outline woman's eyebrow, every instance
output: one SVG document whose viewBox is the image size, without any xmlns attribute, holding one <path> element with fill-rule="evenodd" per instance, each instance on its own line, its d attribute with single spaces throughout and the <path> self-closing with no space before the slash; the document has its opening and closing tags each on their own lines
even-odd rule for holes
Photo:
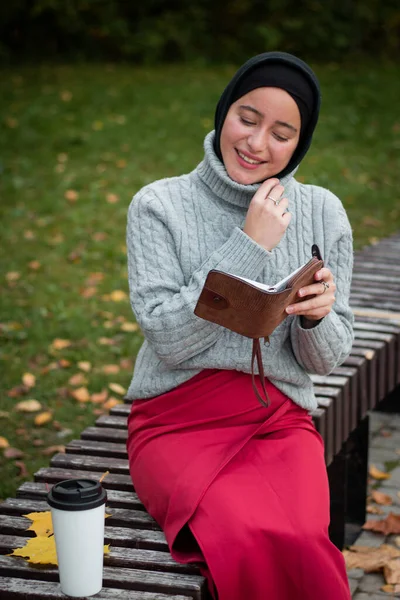
<svg viewBox="0 0 400 600">
<path fill-rule="evenodd" d="M 281 121 L 275 121 L 275 124 L 285 127 L 291 130 L 295 133 L 297 133 L 297 129 L 292 125 L 288 123 Z"/>
<path fill-rule="evenodd" d="M 264 117 L 263 113 L 262 113 L 253 107 L 249 105 L 240 105 L 240 107 L 238 108 L 248 110 L 252 112 L 261 117 Z"/>
</svg>

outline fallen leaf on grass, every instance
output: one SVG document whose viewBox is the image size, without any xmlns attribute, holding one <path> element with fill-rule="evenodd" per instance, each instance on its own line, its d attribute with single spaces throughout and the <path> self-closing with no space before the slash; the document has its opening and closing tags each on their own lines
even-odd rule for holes
<svg viewBox="0 0 400 600">
<path fill-rule="evenodd" d="M 393 501 L 390 495 L 380 492 L 374 489 L 371 493 L 371 497 L 374 502 L 381 505 L 392 505 Z"/>
<path fill-rule="evenodd" d="M 86 285 L 88 286 L 92 286 L 96 285 L 101 282 L 104 278 L 104 274 L 101 272 L 94 272 L 89 274 L 88 278 L 86 280 Z"/>
<path fill-rule="evenodd" d="M 81 387 L 74 390 L 70 390 L 70 395 L 79 402 L 88 402 L 90 399 L 90 395 L 88 389 L 85 387 Z"/>
<path fill-rule="evenodd" d="M 20 412 L 35 412 L 39 411 L 42 407 L 42 405 L 35 399 L 31 399 L 23 401 L 22 401 L 16 404 L 15 409 Z"/>
<path fill-rule="evenodd" d="M 118 394 L 123 395 L 126 393 L 126 389 L 124 387 L 117 383 L 110 383 L 108 387 L 109 387 L 109 389 Z"/>
<path fill-rule="evenodd" d="M 14 387 L 7 392 L 7 395 L 12 398 L 17 398 L 25 394 L 29 391 L 29 388 L 23 384 Z"/>
<path fill-rule="evenodd" d="M 23 383 L 26 387 L 30 388 L 34 387 L 36 383 L 36 379 L 34 375 L 30 373 L 25 373 L 22 378 Z"/>
<path fill-rule="evenodd" d="M 16 448 L 11 447 L 7 447 L 4 451 L 3 455 L 4 455 L 5 458 L 10 459 L 22 458 L 25 454 L 20 450 Z"/>
<path fill-rule="evenodd" d="M 56 340 L 55 338 L 49 347 L 53 350 L 61 350 L 71 346 L 72 342 L 71 341 L 66 339 L 56 338 Z"/>
<path fill-rule="evenodd" d="M 23 235 L 26 240 L 32 240 L 36 238 L 36 236 L 34 232 L 30 230 L 25 230 Z"/>
<path fill-rule="evenodd" d="M 114 204 L 118 202 L 119 200 L 119 199 L 118 195 L 112 193 L 108 193 L 106 197 L 106 201 L 111 204 Z"/>
<path fill-rule="evenodd" d="M 80 291 L 80 295 L 84 298 L 90 298 L 97 294 L 97 287 L 93 286 L 91 286 L 89 287 L 84 288 Z"/>
<path fill-rule="evenodd" d="M 78 200 L 79 196 L 78 192 L 74 190 L 70 189 L 71 190 L 67 190 L 64 194 L 64 198 L 70 202 L 75 202 Z"/>
<path fill-rule="evenodd" d="M 388 561 L 394 558 L 400 557 L 400 551 L 394 547 L 387 544 L 383 544 L 377 548 L 368 546 L 361 546 L 353 545 L 347 550 L 342 551 L 346 563 L 346 567 L 348 570 L 357 568 L 361 568 L 367 573 L 380 571 Z"/>
<path fill-rule="evenodd" d="M 8 441 L 5 437 L 1 436 L 0 437 L 0 449 L 8 448 L 9 447 L 9 443 Z"/>
<path fill-rule="evenodd" d="M 103 407 L 104 409 L 109 410 L 115 406 L 119 404 L 122 404 L 122 401 L 114 397 L 110 397 L 104 404 Z"/>
<path fill-rule="evenodd" d="M 92 394 L 90 399 L 91 401 L 92 402 L 96 404 L 102 403 L 106 401 L 108 396 L 108 391 L 105 389 L 104 388 L 101 392 Z"/>
<path fill-rule="evenodd" d="M 393 534 L 400 534 L 400 516 L 393 513 L 390 513 L 385 519 L 379 520 L 369 520 L 363 525 L 363 529 L 372 531 L 386 535 Z"/>
<path fill-rule="evenodd" d="M 30 476 L 29 472 L 28 471 L 24 462 L 20 461 L 15 461 L 15 466 L 20 469 L 18 476 L 21 477 L 26 478 Z"/>
<path fill-rule="evenodd" d="M 115 345 L 117 342 L 112 338 L 103 336 L 99 338 L 98 339 L 98 343 L 101 345 L 110 345 L 108 346 Z"/>
<path fill-rule="evenodd" d="M 91 370 L 92 366 L 90 362 L 88 361 L 79 361 L 77 364 L 78 368 L 85 372 L 89 372 Z"/>
<path fill-rule="evenodd" d="M 373 478 L 377 480 L 381 480 L 390 479 L 391 475 L 388 473 L 383 472 L 378 469 L 372 464 L 369 468 L 369 475 Z"/>
<path fill-rule="evenodd" d="M 40 453 L 46 456 L 52 455 L 56 453 L 65 453 L 65 446 L 63 445 L 55 445 L 44 448 Z"/>
<path fill-rule="evenodd" d="M 60 92 L 60 97 L 63 102 L 68 102 L 72 99 L 73 95 L 70 91 L 66 90 L 64 90 Z"/>
<path fill-rule="evenodd" d="M 30 268 L 32 270 L 37 270 L 41 268 L 41 263 L 39 261 L 35 260 L 28 262 L 29 269 Z"/>
<path fill-rule="evenodd" d="M 18 272 L 12 271 L 14 272 L 8 272 L 6 275 L 6 279 L 8 282 L 12 282 L 17 281 L 20 277 L 20 273 Z"/>
<path fill-rule="evenodd" d="M 108 238 L 108 234 L 105 232 L 101 232 L 101 231 L 99 232 L 95 232 L 92 236 L 92 240 L 95 241 L 100 242 L 105 240 Z"/>
<path fill-rule="evenodd" d="M 37 426 L 41 426 L 51 421 L 53 417 L 52 413 L 48 411 L 45 411 L 35 416 L 34 420 L 34 424 Z"/>
<path fill-rule="evenodd" d="M 110 293 L 109 297 L 111 301 L 116 302 L 120 302 L 126 300 L 128 296 L 127 297 L 127 293 L 122 290 L 114 290 L 114 291 Z"/>
<path fill-rule="evenodd" d="M 104 365 L 101 369 L 104 374 L 115 374 L 119 373 L 120 369 L 119 365 L 115 364 L 106 364 L 108 365 Z"/>
<path fill-rule="evenodd" d="M 88 383 L 86 377 L 81 373 L 77 373 L 69 378 L 68 383 L 73 386 L 80 386 L 84 385 Z"/>
<path fill-rule="evenodd" d="M 120 365 L 122 369 L 131 370 L 133 369 L 133 361 L 130 359 L 121 359 L 120 364 Z"/>
<path fill-rule="evenodd" d="M 139 327 L 137 323 L 131 322 L 125 322 L 124 324 L 123 322 L 120 328 L 120 329 L 125 332 L 134 332 L 139 330 Z"/>
</svg>

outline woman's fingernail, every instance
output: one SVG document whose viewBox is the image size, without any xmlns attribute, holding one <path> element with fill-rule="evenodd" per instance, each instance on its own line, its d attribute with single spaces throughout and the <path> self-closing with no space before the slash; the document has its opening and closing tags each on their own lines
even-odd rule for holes
<svg viewBox="0 0 400 600">
<path fill-rule="evenodd" d="M 286 309 L 286 312 L 289 314 L 293 312 L 294 308 L 292 306 L 288 306 Z"/>
<path fill-rule="evenodd" d="M 298 294 L 299 296 L 303 296 L 304 294 L 304 290 L 300 289 L 302 290 L 299 290 Z"/>
</svg>

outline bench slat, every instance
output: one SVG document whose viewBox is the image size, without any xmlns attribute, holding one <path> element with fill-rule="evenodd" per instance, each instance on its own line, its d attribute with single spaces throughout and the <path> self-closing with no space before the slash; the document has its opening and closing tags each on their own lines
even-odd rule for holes
<svg viewBox="0 0 400 600">
<path fill-rule="evenodd" d="M 65 600 L 66 596 L 61 591 L 58 583 L 26 579 L 21 579 L 12 577 L 8 577 L 4 579 L 0 578 L 0 600 L 33 600 Z M 188 600 L 188 596 L 164 594 L 150 592 L 126 590 L 115 588 L 103 588 L 94 598 L 101 600 Z"/>
</svg>

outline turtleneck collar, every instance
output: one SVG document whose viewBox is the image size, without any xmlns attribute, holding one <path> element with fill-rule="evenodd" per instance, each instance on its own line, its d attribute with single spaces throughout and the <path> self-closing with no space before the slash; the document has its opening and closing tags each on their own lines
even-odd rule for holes
<svg viewBox="0 0 400 600">
<path fill-rule="evenodd" d="M 204 143 L 204 147 L 205 153 L 203 161 L 196 167 L 196 172 L 202 181 L 220 198 L 232 204 L 242 207 L 247 208 L 252 198 L 261 185 L 260 183 L 248 185 L 240 184 L 230 178 L 223 164 L 217 156 L 214 149 L 214 143 L 215 131 L 211 131 L 205 138 Z M 297 166 L 293 171 L 280 179 L 281 184 L 285 187 L 285 195 L 287 195 L 290 188 L 293 184 L 293 176 L 297 169 Z"/>
</svg>

